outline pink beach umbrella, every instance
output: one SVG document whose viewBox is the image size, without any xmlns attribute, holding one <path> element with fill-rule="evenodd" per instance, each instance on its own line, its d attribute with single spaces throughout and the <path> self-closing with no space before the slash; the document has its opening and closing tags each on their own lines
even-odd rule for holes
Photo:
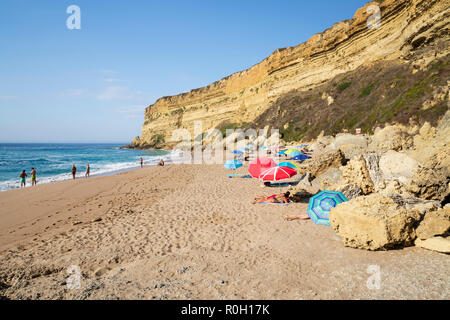
<svg viewBox="0 0 450 320">
<path fill-rule="evenodd" d="M 262 172 L 270 168 L 275 167 L 277 166 L 276 162 L 272 159 L 264 157 L 260 158 L 258 158 L 250 163 L 248 171 L 251 175 L 251 176 L 255 178 L 259 178 Z"/>
<path fill-rule="evenodd" d="M 264 181 L 278 181 L 288 179 L 297 174 L 296 170 L 293 169 L 289 167 L 274 167 L 268 169 L 261 173 L 259 178 L 263 180 Z"/>
</svg>

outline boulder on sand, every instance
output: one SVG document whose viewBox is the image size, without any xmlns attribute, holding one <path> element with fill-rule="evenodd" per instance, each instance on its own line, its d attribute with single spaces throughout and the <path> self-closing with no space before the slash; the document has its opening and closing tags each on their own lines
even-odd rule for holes
<svg viewBox="0 0 450 320">
<path fill-rule="evenodd" d="M 435 237 L 428 239 L 424 240 L 418 239 L 415 242 L 415 246 L 423 248 L 429 250 L 435 251 L 448 254 L 450 253 L 450 237 Z"/>
<path fill-rule="evenodd" d="M 426 213 L 424 217 L 416 231 L 417 238 L 422 239 L 427 239 L 431 238 L 435 236 L 446 236 L 450 235 L 450 208 L 445 208 L 439 210 Z"/>
<path fill-rule="evenodd" d="M 415 227 L 426 212 L 437 209 L 440 205 L 435 201 L 427 201 L 412 197 L 404 197 L 400 195 L 386 196 L 377 193 L 367 196 L 358 197 L 352 200 L 340 204 L 331 210 L 330 215 L 330 224 L 346 246 L 370 250 L 380 250 L 394 248 L 400 246 L 404 246 L 411 245 L 416 238 Z"/>
</svg>

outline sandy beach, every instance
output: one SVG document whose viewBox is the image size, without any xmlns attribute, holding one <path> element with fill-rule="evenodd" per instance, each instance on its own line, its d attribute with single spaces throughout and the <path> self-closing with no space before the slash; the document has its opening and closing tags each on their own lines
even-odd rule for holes
<svg viewBox="0 0 450 320">
<path fill-rule="evenodd" d="M 284 215 L 298 215 L 306 212 L 307 203 L 296 203 L 288 206 L 251 204 L 255 196 L 285 191 L 287 188 L 262 188 L 258 180 L 226 177 L 231 172 L 220 165 L 169 165 L 164 167 L 149 167 L 115 175 L 46 184 L 20 190 L 13 190 L 0 193 L 0 296 L 4 299 L 450 299 L 450 258 L 446 255 L 414 247 L 397 250 L 372 252 L 345 247 L 330 227 L 314 225 L 311 220 L 286 222 Z M 367 281 L 373 275 L 367 271 L 371 265 L 380 266 L 380 289 L 368 288 Z M 81 272 L 80 288 L 68 288 L 69 266 L 77 266 Z M 246 173 L 247 167 L 242 167 L 236 173 Z"/>
</svg>

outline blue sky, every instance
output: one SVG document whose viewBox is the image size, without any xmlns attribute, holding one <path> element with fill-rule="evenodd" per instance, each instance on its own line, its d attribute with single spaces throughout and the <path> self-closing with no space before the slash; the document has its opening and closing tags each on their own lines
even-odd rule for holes
<svg viewBox="0 0 450 320">
<path fill-rule="evenodd" d="M 356 10 L 366 4 L 366 0 L 279 1 L 229 0 L 158 1 L 130 0 L 38 0 L 3 0 L 0 5 L 0 142 L 128 142 L 140 133 L 144 118 L 144 109 L 160 97 L 184 92 L 207 85 L 228 75 L 248 68 L 264 59 L 278 48 L 297 45 L 342 20 L 352 18 Z M 81 30 L 68 30 L 66 20 L 71 15 L 65 12 L 69 5 L 78 5 L 81 10 Z"/>
</svg>

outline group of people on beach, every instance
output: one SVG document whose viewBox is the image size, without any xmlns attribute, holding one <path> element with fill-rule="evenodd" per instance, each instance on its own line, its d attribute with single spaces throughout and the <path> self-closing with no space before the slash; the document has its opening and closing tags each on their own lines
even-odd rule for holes
<svg viewBox="0 0 450 320">
<path fill-rule="evenodd" d="M 21 187 L 26 187 L 26 179 L 28 175 L 24 169 L 19 175 L 20 179 Z M 34 186 L 38 183 L 36 177 L 37 173 L 35 169 L 31 167 L 31 171 L 30 173 L 32 186 Z M 71 174 L 74 181 L 76 178 L 77 168 L 73 163 L 71 170 Z M 89 178 L 90 176 L 90 166 L 88 163 L 86 167 L 85 178 Z M 160 161 L 157 166 L 164 166 L 165 164 L 163 159 L 160 159 Z M 142 157 L 140 157 L 140 163 L 142 169 L 143 167 L 144 162 Z"/>
<path fill-rule="evenodd" d="M 28 176 L 28 175 L 24 169 L 19 176 L 20 178 L 21 187 L 25 187 L 26 185 L 26 179 Z M 33 168 L 32 167 L 30 173 L 32 186 L 36 185 L 37 182 L 36 177 L 37 171 Z"/>
<path fill-rule="evenodd" d="M 71 171 L 73 179 L 75 180 L 76 179 L 76 175 L 77 169 L 74 163 L 72 166 L 72 167 Z M 86 178 L 90 177 L 90 166 L 88 163 L 86 167 L 85 178 Z"/>
</svg>

